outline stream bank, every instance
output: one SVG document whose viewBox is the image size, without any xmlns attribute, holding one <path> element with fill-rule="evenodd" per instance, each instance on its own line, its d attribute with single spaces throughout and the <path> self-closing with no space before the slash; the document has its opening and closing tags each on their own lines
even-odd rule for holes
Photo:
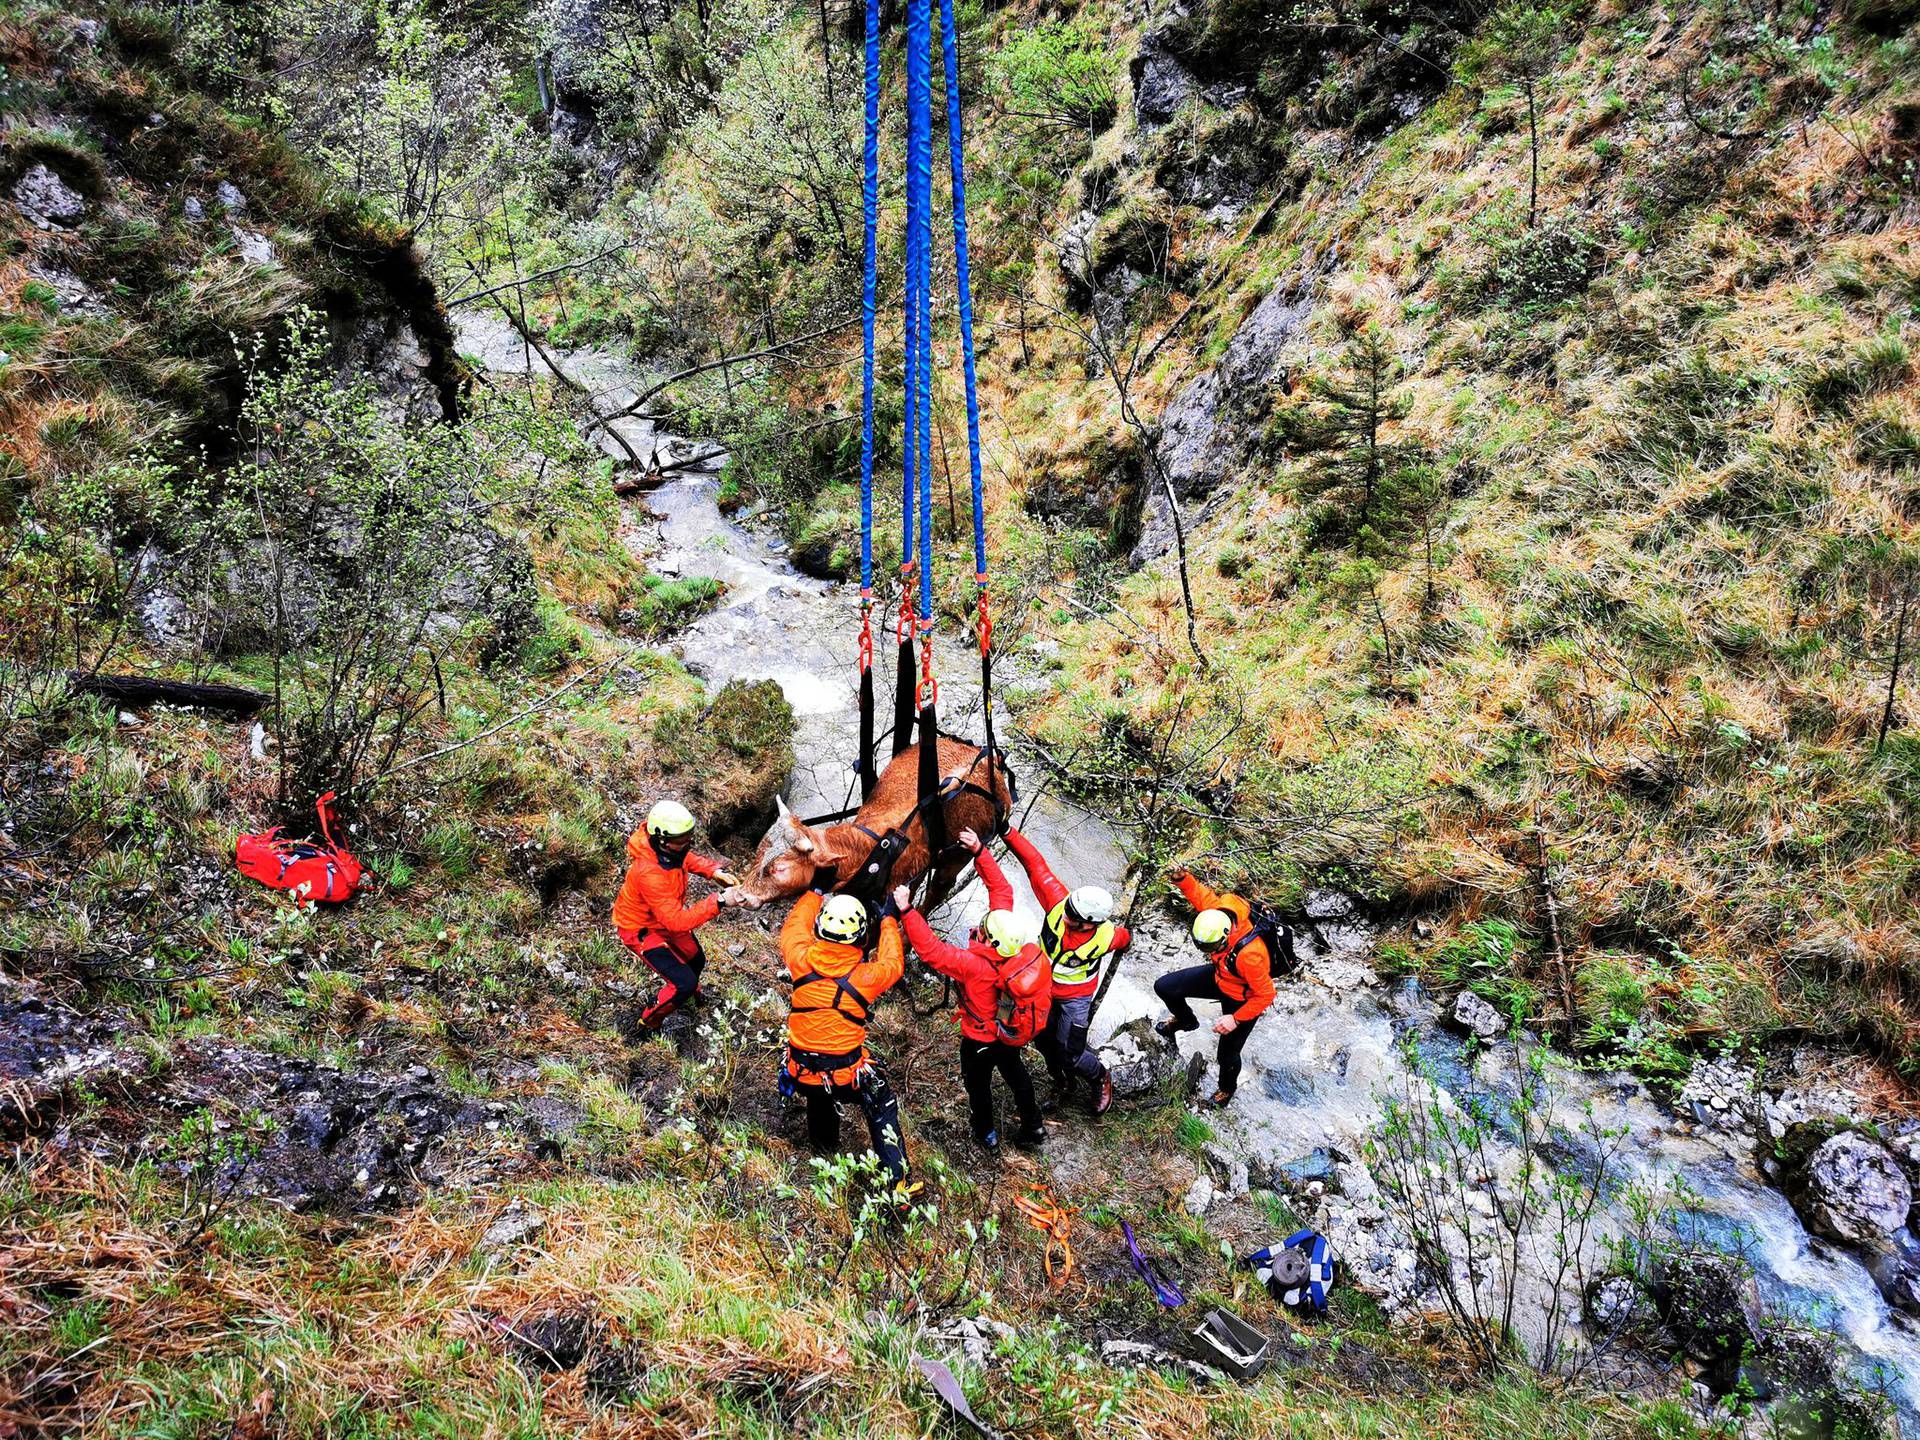
<svg viewBox="0 0 1920 1440">
<path fill-rule="evenodd" d="M 1618 1129 L 1627 1139 L 1608 1169 L 1612 1195 L 1583 1251 L 1583 1266 L 1636 1231 L 1630 1194 L 1671 1196 L 1665 1212 L 1685 1247 L 1723 1254 L 1752 1281 L 1741 1319 L 1754 1338 L 1782 1320 L 1832 1337 L 1840 1370 L 1890 1398 L 1904 1427 L 1920 1428 L 1920 1324 L 1888 1304 L 1858 1251 L 1812 1236 L 1759 1164 L 1773 1137 L 1738 1107 L 1684 1115 L 1631 1074 L 1581 1069 L 1523 1044 L 1476 1044 L 1448 1029 L 1433 996 L 1380 978 L 1371 964 L 1376 932 L 1343 895 L 1317 892 L 1299 934 L 1301 966 L 1259 1023 L 1235 1107 L 1206 1117 L 1214 1131 L 1188 1203 L 1198 1213 L 1259 1188 L 1283 1191 L 1304 1220 L 1327 1233 L 1355 1282 L 1397 1314 L 1439 1310 L 1432 1277 L 1397 1224 L 1364 1155 L 1391 1098 L 1452 1108 L 1501 1103 L 1517 1089 L 1517 1068 L 1540 1058 L 1550 1082 L 1552 1143 Z M 796 770 L 786 799 L 802 815 L 841 807 L 854 793 L 849 735 L 854 707 L 856 604 L 852 590 L 803 577 L 785 560 L 784 545 L 730 522 L 715 503 L 724 456 L 710 452 L 641 499 L 622 541 L 660 573 L 720 579 L 728 588 L 718 607 L 691 623 L 674 646 L 694 672 L 715 685 L 734 679 L 775 680 L 796 712 Z M 1188 960 L 1186 938 L 1171 915 L 1148 910 L 1096 1022 L 1094 1040 L 1131 1069 L 1161 1079 L 1211 1062 L 1211 1032 L 1182 1036 L 1175 1057 L 1139 1023 L 1159 1014 L 1150 986 L 1157 973 Z M 1123 889 L 1128 865 L 1119 836 L 1102 820 L 1046 788 L 1015 808 L 1027 833 L 1071 880 Z M 1550 1244 L 1523 1259 L 1516 1327 L 1535 1338 L 1587 1322 L 1588 1296 L 1549 1284 Z M 635 394 L 644 377 L 606 352 L 551 352 L 608 413 Z M 522 375 L 541 362 L 482 319 L 462 322 L 461 349 L 489 368 Z M 1511 1199 L 1502 1189 L 1521 1159 L 1501 1135 L 1488 1174 L 1467 1177 L 1489 1217 Z M 943 682 L 943 717 L 958 734 L 978 729 L 980 692 L 960 678 Z M 624 421 L 626 441 L 643 455 L 699 456 L 701 445 Z M 1789 1077 L 1775 1104 L 1813 1117 L 1849 1103 Z M 954 932 L 980 903 L 977 882 L 957 894 L 944 920 Z M 944 643 L 944 674 L 967 677 L 967 649 Z M 1465 1284 L 1485 1284 L 1487 1277 L 1456 1256 Z M 1016 769 L 1022 769 L 1016 731 L 1002 720 Z M 1016 867 L 1011 867 L 1022 904 L 1035 908 Z M 1744 1381 L 1737 1366 L 1708 1390 Z"/>
</svg>

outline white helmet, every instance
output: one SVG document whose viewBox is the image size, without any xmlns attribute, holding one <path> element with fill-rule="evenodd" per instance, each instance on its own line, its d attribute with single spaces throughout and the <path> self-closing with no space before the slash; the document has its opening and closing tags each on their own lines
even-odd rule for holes
<svg viewBox="0 0 1920 1440">
<path fill-rule="evenodd" d="M 840 944 L 857 944 L 865 937 L 869 922 L 867 907 L 857 898 L 851 895 L 835 893 L 826 897 L 816 918 L 814 929 L 819 938 Z"/>
<path fill-rule="evenodd" d="M 1099 886 L 1083 886 L 1075 889 L 1067 896 L 1066 904 L 1069 914 L 1083 923 L 1098 925 L 1110 919 L 1114 910 L 1115 902 L 1112 893 Z"/>
</svg>

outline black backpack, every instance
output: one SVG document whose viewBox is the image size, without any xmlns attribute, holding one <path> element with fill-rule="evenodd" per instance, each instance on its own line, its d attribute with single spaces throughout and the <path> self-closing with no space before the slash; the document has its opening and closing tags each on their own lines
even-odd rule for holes
<svg viewBox="0 0 1920 1440">
<path fill-rule="evenodd" d="M 1227 959 L 1228 968 L 1238 975 L 1236 960 L 1239 952 L 1256 939 L 1264 940 L 1270 957 L 1270 971 L 1275 976 L 1291 974 L 1298 965 L 1292 930 L 1272 908 L 1259 901 L 1249 900 L 1249 930 L 1233 947 Z"/>
</svg>

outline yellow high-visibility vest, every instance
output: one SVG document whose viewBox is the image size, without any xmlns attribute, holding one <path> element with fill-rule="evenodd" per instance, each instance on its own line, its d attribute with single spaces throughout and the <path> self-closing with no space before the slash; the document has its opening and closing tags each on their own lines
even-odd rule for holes
<svg viewBox="0 0 1920 1440">
<path fill-rule="evenodd" d="M 1088 982 L 1098 973 L 1099 963 L 1111 950 L 1116 931 L 1112 921 L 1102 922 L 1086 940 L 1070 950 L 1065 948 L 1066 921 L 1066 901 L 1062 900 L 1049 911 L 1043 923 L 1042 946 L 1051 963 L 1054 981 L 1059 984 L 1074 985 Z"/>
</svg>

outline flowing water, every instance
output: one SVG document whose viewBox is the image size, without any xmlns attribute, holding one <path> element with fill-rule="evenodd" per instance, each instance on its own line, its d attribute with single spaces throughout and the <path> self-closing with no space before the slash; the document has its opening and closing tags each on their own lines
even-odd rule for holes
<svg viewBox="0 0 1920 1440">
<path fill-rule="evenodd" d="M 1321 892 L 1309 904 L 1311 923 L 1299 929 L 1302 971 L 1286 983 L 1246 1049 L 1246 1067 L 1234 1109 L 1209 1118 L 1227 1146 L 1269 1173 L 1336 1178 L 1351 1192 L 1368 1186 L 1355 1161 L 1388 1096 L 1408 1093 L 1410 1041 L 1431 1081 L 1456 1095 L 1497 1093 L 1512 1080 L 1495 1053 L 1475 1059 L 1437 1020 L 1437 1007 L 1414 987 L 1385 984 L 1370 969 L 1373 934 L 1342 897 Z M 852 585 L 831 586 L 796 573 L 779 542 L 731 522 L 715 504 L 723 455 L 630 419 L 616 423 L 641 457 L 694 461 L 637 501 L 640 522 L 624 538 L 660 573 L 711 576 L 728 587 L 718 606 L 687 628 L 676 645 L 691 670 L 710 682 L 768 679 L 778 683 L 796 714 L 796 770 L 786 798 L 799 814 L 838 809 L 854 796 L 856 601 Z M 1631 1179 L 1652 1190 L 1682 1179 L 1689 1190 L 1685 1220 L 1694 1237 L 1745 1257 L 1765 1303 L 1836 1335 L 1856 1372 L 1890 1390 L 1909 1432 L 1920 1436 L 1920 1323 L 1888 1308 L 1869 1274 L 1853 1253 L 1808 1236 L 1788 1202 L 1754 1170 L 1752 1137 L 1694 1125 L 1633 1079 L 1555 1065 L 1551 1068 L 1563 1129 L 1576 1132 L 1586 1106 L 1601 1126 L 1630 1132 L 1620 1163 Z M 1124 887 L 1126 861 L 1120 839 L 1101 819 L 1031 780 L 1032 795 L 1014 807 L 1021 824 L 1068 882 Z M 1150 986 L 1157 973 L 1191 961 L 1178 926 L 1158 916 L 1146 918 L 1098 1016 L 1095 1039 L 1103 1042 L 1129 1020 L 1161 1013 Z M 960 734 L 978 733 L 981 703 L 970 648 L 949 641 L 939 656 L 943 727 Z M 488 369 L 507 374 L 545 373 L 503 320 L 464 317 L 458 328 L 461 350 Z M 627 402 L 642 378 L 627 361 L 603 351 L 549 351 L 573 379 L 598 394 L 603 415 Z M 1334 1242 L 1364 1273 L 1390 1274 L 1392 1243 L 1362 1197 L 1332 1225 Z M 953 899 L 946 921 L 953 931 L 984 904 L 976 881 Z M 1184 1051 L 1211 1059 L 1212 1034 L 1205 1028 L 1180 1040 Z M 1017 738 L 1002 716 L 995 724 L 1022 771 Z M 1020 901 L 1037 909 L 1017 865 L 1008 865 Z M 890 715 L 884 663 L 879 710 Z"/>
</svg>

